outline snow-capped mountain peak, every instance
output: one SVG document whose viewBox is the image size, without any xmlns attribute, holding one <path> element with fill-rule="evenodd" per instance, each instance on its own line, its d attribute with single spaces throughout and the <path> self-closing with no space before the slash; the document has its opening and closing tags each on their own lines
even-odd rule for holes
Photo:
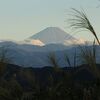
<svg viewBox="0 0 100 100">
<path fill-rule="evenodd" d="M 54 44 L 52 43 L 57 44 L 64 44 L 64 42 L 68 40 L 68 42 L 69 40 L 71 44 L 73 41 L 78 41 L 78 39 L 77 39 L 64 31 L 61 29 L 57 27 L 49 27 L 39 32 L 25 40 L 31 41 L 34 40 L 39 40 L 45 44 Z"/>
</svg>

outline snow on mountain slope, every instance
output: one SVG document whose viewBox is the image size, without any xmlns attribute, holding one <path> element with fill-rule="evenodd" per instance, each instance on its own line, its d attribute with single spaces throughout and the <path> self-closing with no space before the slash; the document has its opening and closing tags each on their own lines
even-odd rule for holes
<svg viewBox="0 0 100 100">
<path fill-rule="evenodd" d="M 27 41 L 37 40 L 37 39 L 41 41 L 45 44 L 58 44 L 56 43 L 61 44 L 67 44 L 65 45 L 70 44 L 74 44 L 76 41 L 76 43 L 80 41 L 69 34 L 57 27 L 49 27 L 43 30 L 38 33 L 37 33 L 34 35 L 25 40 L 25 41 L 29 40 Z"/>
</svg>

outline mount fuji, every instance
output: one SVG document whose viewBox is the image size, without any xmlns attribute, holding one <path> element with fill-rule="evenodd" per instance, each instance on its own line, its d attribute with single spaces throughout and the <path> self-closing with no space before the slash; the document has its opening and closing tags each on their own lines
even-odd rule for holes
<svg viewBox="0 0 100 100">
<path fill-rule="evenodd" d="M 38 42 L 42 44 L 40 45 L 47 44 L 66 44 L 64 45 L 76 44 L 84 42 L 85 41 L 79 41 L 81 40 L 77 39 L 64 31 L 61 29 L 57 27 L 49 27 L 43 30 L 38 33 L 37 33 L 34 35 L 25 40 L 27 43 L 33 43 L 31 42 L 37 40 L 41 42 Z"/>
</svg>

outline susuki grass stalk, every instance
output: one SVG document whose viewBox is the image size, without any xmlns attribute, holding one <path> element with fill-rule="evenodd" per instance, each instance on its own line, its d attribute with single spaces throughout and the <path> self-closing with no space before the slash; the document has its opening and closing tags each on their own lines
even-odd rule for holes
<svg viewBox="0 0 100 100">
<path fill-rule="evenodd" d="M 60 67 L 58 63 L 58 61 L 56 57 L 56 54 L 54 52 L 50 52 L 52 53 L 49 53 L 48 59 L 49 57 L 49 62 L 53 67 L 55 71 L 61 71 Z"/>
<path fill-rule="evenodd" d="M 74 58 L 74 67 L 76 67 L 77 61 L 77 54 L 75 49 Z"/>
<path fill-rule="evenodd" d="M 83 11 L 85 10 L 82 10 L 80 11 L 73 8 L 72 9 L 72 17 L 74 18 L 69 19 L 70 27 L 71 27 L 75 29 L 82 29 L 90 31 L 95 37 L 99 45 L 100 45 L 100 42 L 96 33 L 94 29 L 87 16 L 85 12 Z"/>
<path fill-rule="evenodd" d="M 3 73 L 7 64 L 10 63 L 10 59 L 8 59 L 7 55 L 8 51 L 9 50 L 4 47 L 0 47 L 0 75 L 3 74 L 5 73 Z"/>
<path fill-rule="evenodd" d="M 76 64 L 77 60 L 77 56 L 76 49 L 72 57 L 70 58 L 68 54 L 65 54 L 65 59 L 69 67 L 76 67 L 77 62 Z M 72 63 L 73 63 L 73 64 L 72 65 Z"/>
<path fill-rule="evenodd" d="M 69 57 L 66 53 L 65 56 L 65 60 L 66 60 L 69 67 L 73 67 L 71 65 L 71 62 Z"/>
<path fill-rule="evenodd" d="M 56 59 L 56 56 L 54 52 L 50 53 L 48 57 L 50 61 L 50 62 L 53 66 L 54 67 L 58 67 L 58 63 Z"/>
<path fill-rule="evenodd" d="M 84 47 L 80 46 L 79 46 L 81 51 L 80 56 L 84 63 L 88 65 L 88 67 L 90 70 L 91 71 L 98 77 L 100 78 L 99 70 L 98 69 L 96 65 L 96 47 L 95 42 L 94 40 L 92 47 L 88 46 L 82 46 Z"/>
</svg>

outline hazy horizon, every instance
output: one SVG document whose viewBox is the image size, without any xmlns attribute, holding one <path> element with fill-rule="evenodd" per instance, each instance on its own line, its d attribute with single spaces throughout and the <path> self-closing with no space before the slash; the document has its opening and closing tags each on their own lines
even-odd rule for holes
<svg viewBox="0 0 100 100">
<path fill-rule="evenodd" d="M 8 1 L 4 0 L 0 0 L 0 23 L 0 40 L 6 39 L 9 40 L 22 40 L 46 28 L 47 27 L 59 27 L 68 33 L 80 38 L 84 38 L 89 40 L 93 40 L 91 39 L 95 38 L 91 35 L 87 35 L 87 32 L 84 32 L 75 34 L 72 30 L 67 28 L 68 23 L 64 21 L 70 17 L 66 14 L 68 14 L 70 10 L 70 8 L 74 8 L 79 9 L 82 7 L 86 12 L 97 33 L 98 37 L 100 37 L 100 35 L 98 34 L 100 30 L 99 27 L 99 20 L 100 13 L 98 13 L 100 9 L 100 8 L 96 8 L 98 7 L 100 3 L 99 0 L 86 0 L 82 1 L 78 0 L 74 1 L 76 0 L 41 0 L 12 0 Z"/>
</svg>

